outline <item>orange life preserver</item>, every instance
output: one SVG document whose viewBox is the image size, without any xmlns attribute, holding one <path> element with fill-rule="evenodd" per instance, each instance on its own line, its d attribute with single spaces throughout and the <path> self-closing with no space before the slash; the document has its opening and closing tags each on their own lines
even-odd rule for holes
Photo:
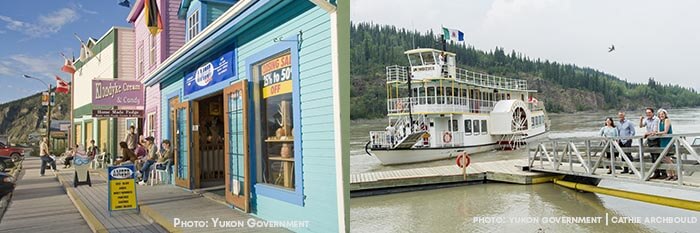
<svg viewBox="0 0 700 233">
<path fill-rule="evenodd" d="M 470 164 L 470 157 L 468 153 L 464 152 L 464 153 L 457 156 L 456 163 L 460 168 L 468 167 Z M 465 161 L 466 159 L 464 166 L 462 163 L 463 157 L 466 157 Z"/>
<path fill-rule="evenodd" d="M 448 131 L 443 134 L 443 142 L 446 143 L 450 143 L 452 139 L 452 136 L 450 132 Z"/>
</svg>

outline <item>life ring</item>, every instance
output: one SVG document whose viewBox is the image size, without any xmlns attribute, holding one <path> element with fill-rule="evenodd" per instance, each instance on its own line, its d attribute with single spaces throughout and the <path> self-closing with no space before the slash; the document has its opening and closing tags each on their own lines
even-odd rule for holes
<svg viewBox="0 0 700 233">
<path fill-rule="evenodd" d="M 401 100 L 397 100 L 395 106 L 396 110 L 399 112 L 401 112 L 403 109 L 402 101 Z"/>
<path fill-rule="evenodd" d="M 470 158 L 469 154 L 465 152 L 466 153 L 460 154 L 461 155 L 457 156 L 456 163 L 460 168 L 468 167 L 470 164 Z M 463 166 L 462 161 L 464 157 L 466 157 L 465 160 L 466 160 L 464 165 Z"/>
<path fill-rule="evenodd" d="M 452 139 L 452 136 L 450 132 L 448 131 L 443 134 L 443 142 L 446 143 L 450 143 Z"/>
</svg>

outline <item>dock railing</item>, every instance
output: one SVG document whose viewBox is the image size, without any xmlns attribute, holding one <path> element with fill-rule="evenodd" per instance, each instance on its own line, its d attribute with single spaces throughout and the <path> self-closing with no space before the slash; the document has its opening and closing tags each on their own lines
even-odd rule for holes
<svg viewBox="0 0 700 233">
<path fill-rule="evenodd" d="M 700 133 L 697 134 L 677 134 L 651 137 L 647 139 L 666 139 L 670 140 L 665 147 L 650 147 L 645 145 L 645 138 L 641 136 L 612 138 L 596 137 L 565 138 L 557 139 L 543 139 L 529 143 L 528 158 L 528 164 L 531 170 L 573 175 L 601 178 L 611 177 L 616 178 L 625 178 L 615 172 L 615 166 L 625 166 L 634 173 L 631 177 L 635 180 L 643 182 L 649 181 L 655 170 L 660 169 L 676 171 L 678 185 L 684 185 L 684 176 L 692 176 L 693 172 L 700 171 L 700 157 L 697 152 L 700 147 L 700 138 L 695 138 L 693 144 L 688 142 L 694 137 L 700 137 Z M 611 168 L 612 174 L 599 174 L 595 171 L 602 166 L 607 166 Z M 632 140 L 632 147 L 621 147 L 619 140 Z M 664 159 L 668 156 L 672 156 L 672 160 Z M 620 158 L 620 162 L 615 159 L 617 154 Z"/>
</svg>

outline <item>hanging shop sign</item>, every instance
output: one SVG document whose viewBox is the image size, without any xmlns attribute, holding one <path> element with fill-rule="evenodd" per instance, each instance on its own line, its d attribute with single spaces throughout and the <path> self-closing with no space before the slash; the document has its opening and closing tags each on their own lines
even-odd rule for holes
<svg viewBox="0 0 700 233">
<path fill-rule="evenodd" d="M 291 63 L 291 54 L 287 52 L 268 60 L 260 65 L 260 73 L 262 77 L 263 87 L 262 94 L 264 99 L 275 96 L 292 92 L 293 84 L 291 70 L 292 70 Z"/>
<path fill-rule="evenodd" d="M 135 167 L 132 163 L 128 165 L 110 166 L 108 168 L 108 197 L 109 195 L 108 203 L 109 211 L 123 210 L 138 209 L 135 184 Z"/>
<path fill-rule="evenodd" d="M 144 106 L 145 92 L 143 85 L 140 81 L 130 80 L 92 80 L 92 104 L 99 106 Z"/>
<path fill-rule="evenodd" d="M 184 79 L 184 94 L 187 95 L 194 93 L 207 87 L 212 86 L 223 81 L 234 77 L 235 69 L 235 62 L 233 54 L 233 51 L 226 53 L 217 59 L 216 59 L 201 66 L 193 72 L 186 75 Z"/>
<path fill-rule="evenodd" d="M 93 109 L 92 116 L 92 117 L 97 118 L 143 118 L 144 114 L 144 110 L 133 110 L 113 109 L 109 109 L 103 110 Z"/>
</svg>

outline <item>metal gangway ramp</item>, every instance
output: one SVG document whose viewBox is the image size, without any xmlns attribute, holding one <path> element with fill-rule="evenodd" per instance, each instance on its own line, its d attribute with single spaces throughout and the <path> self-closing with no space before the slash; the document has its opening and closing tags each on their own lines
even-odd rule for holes
<svg viewBox="0 0 700 233">
<path fill-rule="evenodd" d="M 648 184 L 658 186 L 669 186 L 700 191 L 700 172 L 700 158 L 698 151 L 700 147 L 700 134 L 676 134 L 648 138 L 653 139 L 670 138 L 670 141 L 666 147 L 650 147 L 645 145 L 646 139 L 640 136 L 615 138 L 593 137 L 561 138 L 554 139 L 550 138 L 528 143 L 528 168 L 532 171 L 536 171 L 600 179 L 607 179 Z M 656 169 L 677 171 L 678 180 L 649 179 Z M 620 147 L 619 139 L 632 140 L 632 147 Z M 623 166 L 629 167 L 633 174 L 621 174 L 619 170 Z M 671 156 L 673 163 L 664 162 L 664 156 Z M 616 153 L 620 156 L 615 159 L 610 160 L 607 154 L 612 155 Z M 619 169 L 612 169 L 612 174 L 607 174 L 608 170 L 605 166 Z M 656 159 L 652 160 L 652 154 L 659 155 Z"/>
</svg>

